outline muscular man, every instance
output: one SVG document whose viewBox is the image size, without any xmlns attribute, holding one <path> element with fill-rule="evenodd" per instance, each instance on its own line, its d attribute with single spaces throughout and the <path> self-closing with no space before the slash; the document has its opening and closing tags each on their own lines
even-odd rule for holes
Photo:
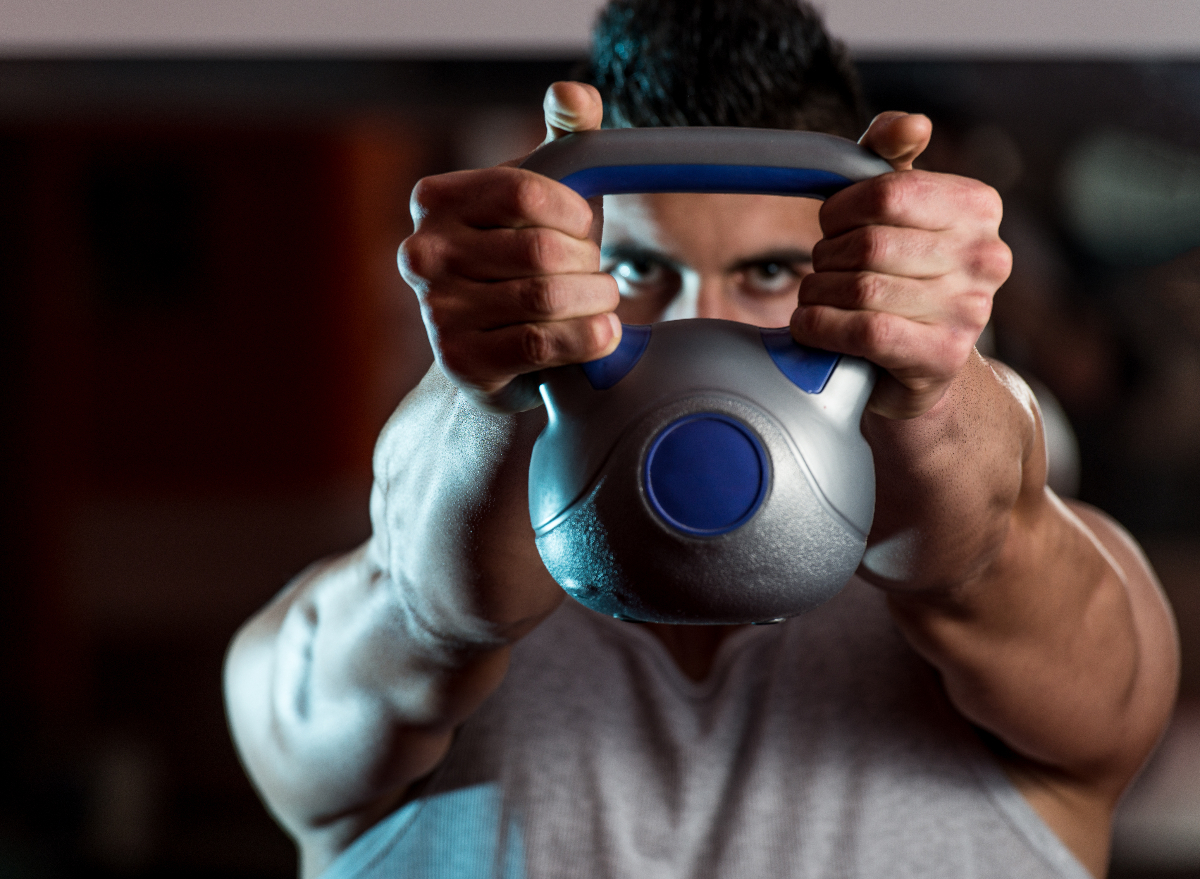
<svg viewBox="0 0 1200 879">
<path fill-rule="evenodd" d="M 591 205 L 558 183 L 510 166 L 424 179 L 412 196 L 416 230 L 401 249 L 402 272 L 419 295 L 437 363 L 387 425 L 376 450 L 371 539 L 356 552 L 312 566 L 244 627 L 230 649 L 225 680 L 232 729 L 248 770 L 273 813 L 298 842 L 304 877 L 1103 876 L 1114 806 L 1159 736 L 1173 703 L 1178 652 L 1170 613 L 1137 546 L 1102 512 L 1058 500 L 1045 486 L 1045 451 L 1037 407 L 1018 377 L 973 349 L 1009 267 L 996 193 L 975 181 L 911 169 L 932 133 L 927 118 L 890 112 L 873 120 L 861 140 L 896 170 L 850 187 L 826 201 L 743 195 L 615 196 Z M 878 501 L 866 557 L 855 579 L 828 605 L 774 627 L 631 626 L 566 602 L 536 553 L 524 487 L 531 445 L 545 417 L 515 379 L 543 367 L 588 361 L 614 350 L 621 325 L 692 315 L 790 327 L 798 342 L 870 359 L 881 373 L 862 425 L 876 460 Z M 715 124 L 853 130 L 857 92 L 841 52 L 797 0 L 613 0 L 599 24 L 592 73 L 596 86 L 558 82 L 545 96 L 548 138 L 601 126 Z"/>
</svg>

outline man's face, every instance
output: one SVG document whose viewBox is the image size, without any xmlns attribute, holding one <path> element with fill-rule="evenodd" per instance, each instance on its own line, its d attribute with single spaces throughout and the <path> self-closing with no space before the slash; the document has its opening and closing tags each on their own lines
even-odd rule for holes
<svg viewBox="0 0 1200 879">
<path fill-rule="evenodd" d="M 796 306 L 800 278 L 812 271 L 811 250 L 821 236 L 818 215 L 820 202 L 812 199 L 761 195 L 670 193 L 606 196 L 601 269 L 615 275 L 623 298 L 616 312 L 624 323 L 637 324 L 694 317 L 723 318 L 765 327 L 786 327 Z"/>
</svg>

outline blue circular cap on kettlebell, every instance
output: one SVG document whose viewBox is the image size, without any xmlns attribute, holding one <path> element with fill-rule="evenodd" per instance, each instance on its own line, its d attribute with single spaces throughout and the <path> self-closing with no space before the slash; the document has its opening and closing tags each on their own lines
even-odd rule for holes
<svg viewBox="0 0 1200 879">
<path fill-rule="evenodd" d="M 671 527 L 690 535 L 713 536 L 732 531 L 749 521 L 763 502 L 770 479 L 769 459 L 758 437 L 745 425 L 731 417 L 714 413 L 696 413 L 677 419 L 662 429 L 653 440 L 645 459 L 644 474 L 647 498 L 654 512 Z"/>
</svg>

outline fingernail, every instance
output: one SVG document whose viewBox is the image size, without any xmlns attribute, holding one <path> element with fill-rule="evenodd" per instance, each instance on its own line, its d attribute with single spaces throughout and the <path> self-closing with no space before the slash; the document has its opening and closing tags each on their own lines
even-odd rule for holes
<svg viewBox="0 0 1200 879">
<path fill-rule="evenodd" d="M 622 326 L 620 320 L 614 313 L 610 312 L 607 315 L 615 338 L 619 341 L 622 335 Z"/>
</svg>

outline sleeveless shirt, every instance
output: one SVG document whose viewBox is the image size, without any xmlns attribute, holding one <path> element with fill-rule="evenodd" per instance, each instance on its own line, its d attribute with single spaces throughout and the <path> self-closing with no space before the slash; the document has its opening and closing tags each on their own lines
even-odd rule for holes
<svg viewBox="0 0 1200 879">
<path fill-rule="evenodd" d="M 645 629 L 593 613 L 569 600 L 513 649 L 507 678 L 460 729 L 446 757 L 414 798 L 358 838 L 327 870 L 322 879 L 549 879 L 704 879 L 724 877 L 811 879 L 1001 879 L 1093 879 L 1008 780 L 977 734 L 950 704 L 933 669 L 911 650 L 891 621 L 882 593 L 857 579 L 825 606 L 783 623 L 737 630 L 721 644 L 708 679 L 696 683 L 680 671 L 661 642 Z"/>
</svg>

